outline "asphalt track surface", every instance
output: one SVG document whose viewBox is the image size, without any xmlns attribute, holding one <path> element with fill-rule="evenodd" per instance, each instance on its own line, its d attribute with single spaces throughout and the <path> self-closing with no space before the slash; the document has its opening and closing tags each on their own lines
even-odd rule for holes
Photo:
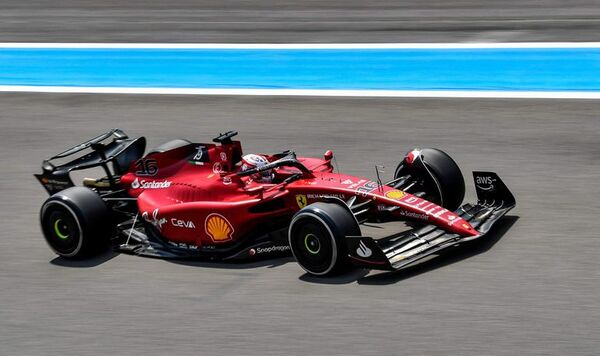
<svg viewBox="0 0 600 356">
<path fill-rule="evenodd" d="M 0 235 L 0 355 L 25 354 L 239 355 L 542 354 L 593 355 L 600 351 L 600 291 L 599 232 L 600 102 L 583 100 L 415 99 L 114 95 L 1 93 L 0 98 L 0 159 L 3 169 L 0 185 L 3 226 Z M 389 176 L 403 153 L 415 145 L 443 148 L 459 162 L 466 176 L 472 169 L 496 170 L 517 197 L 517 206 L 486 240 L 403 272 L 387 274 L 357 271 L 330 280 L 307 277 L 293 261 L 285 259 L 250 265 L 179 263 L 109 253 L 91 261 L 75 263 L 56 258 L 43 241 L 36 217 L 46 194 L 30 174 L 39 171 L 40 160 L 111 127 L 120 127 L 133 135 L 146 135 L 152 147 L 177 136 L 206 142 L 219 130 L 237 129 L 247 152 L 274 151 L 290 148 L 304 155 L 321 155 L 328 147 L 335 151 L 342 171 L 374 178 L 373 164 L 383 163 Z M 203 2 L 202 10 L 193 2 L 146 2 L 142 5 L 121 5 L 117 2 L 44 4 L 6 1 L 0 4 L 0 41 L 199 42 L 382 42 L 596 40 L 600 8 L 593 1 L 564 4 L 560 2 L 430 2 L 428 7 L 391 2 L 368 5 L 357 2 L 318 2 L 301 5 L 296 2 Z M 474 199 L 473 186 L 469 179 L 467 200 Z"/>
<path fill-rule="evenodd" d="M 0 354 L 248 354 L 447 354 L 595 354 L 600 348 L 599 264 L 598 225 L 599 126 L 597 116 L 600 105 L 597 101 L 425 99 L 296 98 L 35 94 L 2 94 L 0 100 L 2 127 L 0 145 L 4 170 L 1 182 L 3 227 L 0 242 L 0 326 Z M 283 259 L 254 265 L 184 264 L 125 255 L 106 255 L 93 261 L 74 263 L 55 258 L 42 239 L 36 216 L 46 194 L 32 176 L 42 159 L 111 127 L 119 127 L 133 135 L 146 135 L 152 146 L 178 136 L 206 142 L 219 130 L 238 129 L 247 152 L 276 151 L 291 148 L 304 155 L 321 155 L 328 147 L 336 151 L 340 168 L 348 173 L 374 177 L 374 163 L 386 165 L 388 174 L 406 150 L 416 145 L 440 147 L 453 155 L 466 173 L 474 169 L 497 171 L 515 194 L 518 206 L 485 241 L 409 270 L 390 274 L 356 272 L 330 279 L 311 279 L 294 262 Z M 469 181 L 467 201 L 473 199 L 473 184 Z"/>
<path fill-rule="evenodd" d="M 172 0 L 125 1 L 113 0 L 96 1 L 82 0 L 68 0 L 49 2 L 42 0 L 27 1 L 5 0 L 0 3 L 0 42 L 181 42 L 266 43 L 293 42 L 307 43 L 364 42 L 470 42 L 485 41 L 512 42 L 535 41 L 597 41 L 600 22 L 600 7 L 596 0 L 575 0 L 566 2 L 559 0 L 461 0 L 451 1 L 441 0 L 419 1 L 310 0 L 306 1 L 284 0 L 279 1 L 265 0 L 246 1 L 240 0 Z"/>
</svg>

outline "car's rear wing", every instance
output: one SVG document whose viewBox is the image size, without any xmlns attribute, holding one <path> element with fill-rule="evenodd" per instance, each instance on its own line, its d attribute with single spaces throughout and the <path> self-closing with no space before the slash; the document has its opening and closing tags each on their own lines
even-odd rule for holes
<svg viewBox="0 0 600 356">
<path fill-rule="evenodd" d="M 34 175 L 50 195 L 70 187 L 74 185 L 69 175 L 71 171 L 91 168 L 100 166 L 105 169 L 110 185 L 114 185 L 116 178 L 127 171 L 130 164 L 143 156 L 146 145 L 145 137 L 130 138 L 121 130 L 116 128 L 57 154 L 42 162 L 42 173 Z M 59 164 L 55 162 L 89 149 L 89 151 L 72 160 Z M 104 143 L 110 138 L 114 138 L 109 143 Z M 109 168 L 110 163 L 112 167 L 112 172 Z"/>
<path fill-rule="evenodd" d="M 493 225 L 510 210 L 515 206 L 515 198 L 495 172 L 473 172 L 478 201 L 476 204 L 466 204 L 457 209 L 455 213 L 468 222 L 479 233 L 474 236 L 464 236 L 449 232 L 435 225 L 428 225 L 378 240 L 363 236 L 347 237 L 347 243 L 348 253 L 351 260 L 356 266 L 374 269 L 396 270 L 453 246 L 482 237 L 487 234 Z"/>
</svg>

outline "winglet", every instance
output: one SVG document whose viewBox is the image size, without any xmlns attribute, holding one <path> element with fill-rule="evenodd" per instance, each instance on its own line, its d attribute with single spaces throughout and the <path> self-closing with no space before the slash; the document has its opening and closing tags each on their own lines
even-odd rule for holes
<svg viewBox="0 0 600 356">
<path fill-rule="evenodd" d="M 492 172 L 486 172 L 474 171 L 473 174 L 474 181 L 479 204 L 488 205 L 494 205 L 496 206 L 501 205 L 505 207 L 513 207 L 515 204 L 515 199 L 513 195 L 496 173 Z"/>
</svg>

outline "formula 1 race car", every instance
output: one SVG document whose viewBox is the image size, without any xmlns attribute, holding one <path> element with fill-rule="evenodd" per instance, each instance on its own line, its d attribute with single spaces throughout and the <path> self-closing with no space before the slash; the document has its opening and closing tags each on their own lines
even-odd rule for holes
<svg viewBox="0 0 600 356">
<path fill-rule="evenodd" d="M 159 258 L 192 258 L 223 261 L 247 261 L 292 254 L 303 269 L 311 275 L 326 275 L 346 270 L 353 266 L 373 269 L 396 270 L 442 250 L 484 236 L 495 222 L 516 205 L 514 197 L 497 175 L 490 172 L 473 172 L 478 200 L 476 204 L 462 204 L 465 191 L 464 179 L 458 165 L 445 153 L 434 148 L 412 149 L 400 162 L 391 181 L 383 184 L 377 171 L 377 181 L 334 172 L 332 151 L 326 151 L 322 158 L 299 157 L 292 151 L 254 157 L 254 163 L 245 160 L 240 142 L 231 140 L 238 132 L 229 131 L 213 139 L 213 143 L 194 143 L 180 139 L 168 142 L 144 154 L 146 143 L 145 137 L 129 138 L 122 130 L 114 129 L 43 161 L 41 174 L 35 175 L 51 196 L 42 206 L 40 215 L 43 235 L 54 252 L 65 258 L 85 258 L 99 253 L 110 244 L 122 252 Z M 373 224 L 397 220 L 407 221 L 411 229 L 378 239 L 361 235 L 361 226 L 366 223 Z M 70 172 L 95 167 L 104 169 L 105 177 L 85 178 L 81 187 L 73 184 Z M 80 158 L 66 158 L 81 152 Z"/>
</svg>

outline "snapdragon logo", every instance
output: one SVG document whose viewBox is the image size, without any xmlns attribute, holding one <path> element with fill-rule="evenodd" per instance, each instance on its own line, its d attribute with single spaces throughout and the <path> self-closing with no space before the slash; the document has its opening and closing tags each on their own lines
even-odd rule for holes
<svg viewBox="0 0 600 356">
<path fill-rule="evenodd" d="M 261 254 L 261 253 L 265 253 L 282 252 L 290 250 L 290 246 L 288 245 L 276 245 L 272 246 L 264 248 L 256 248 L 256 253 Z"/>
<path fill-rule="evenodd" d="M 157 189 L 166 188 L 170 187 L 171 183 L 171 182 L 166 180 L 164 181 L 152 181 L 140 180 L 137 178 L 131 183 L 131 188 L 136 189 L 140 188 L 145 189 Z"/>
</svg>

